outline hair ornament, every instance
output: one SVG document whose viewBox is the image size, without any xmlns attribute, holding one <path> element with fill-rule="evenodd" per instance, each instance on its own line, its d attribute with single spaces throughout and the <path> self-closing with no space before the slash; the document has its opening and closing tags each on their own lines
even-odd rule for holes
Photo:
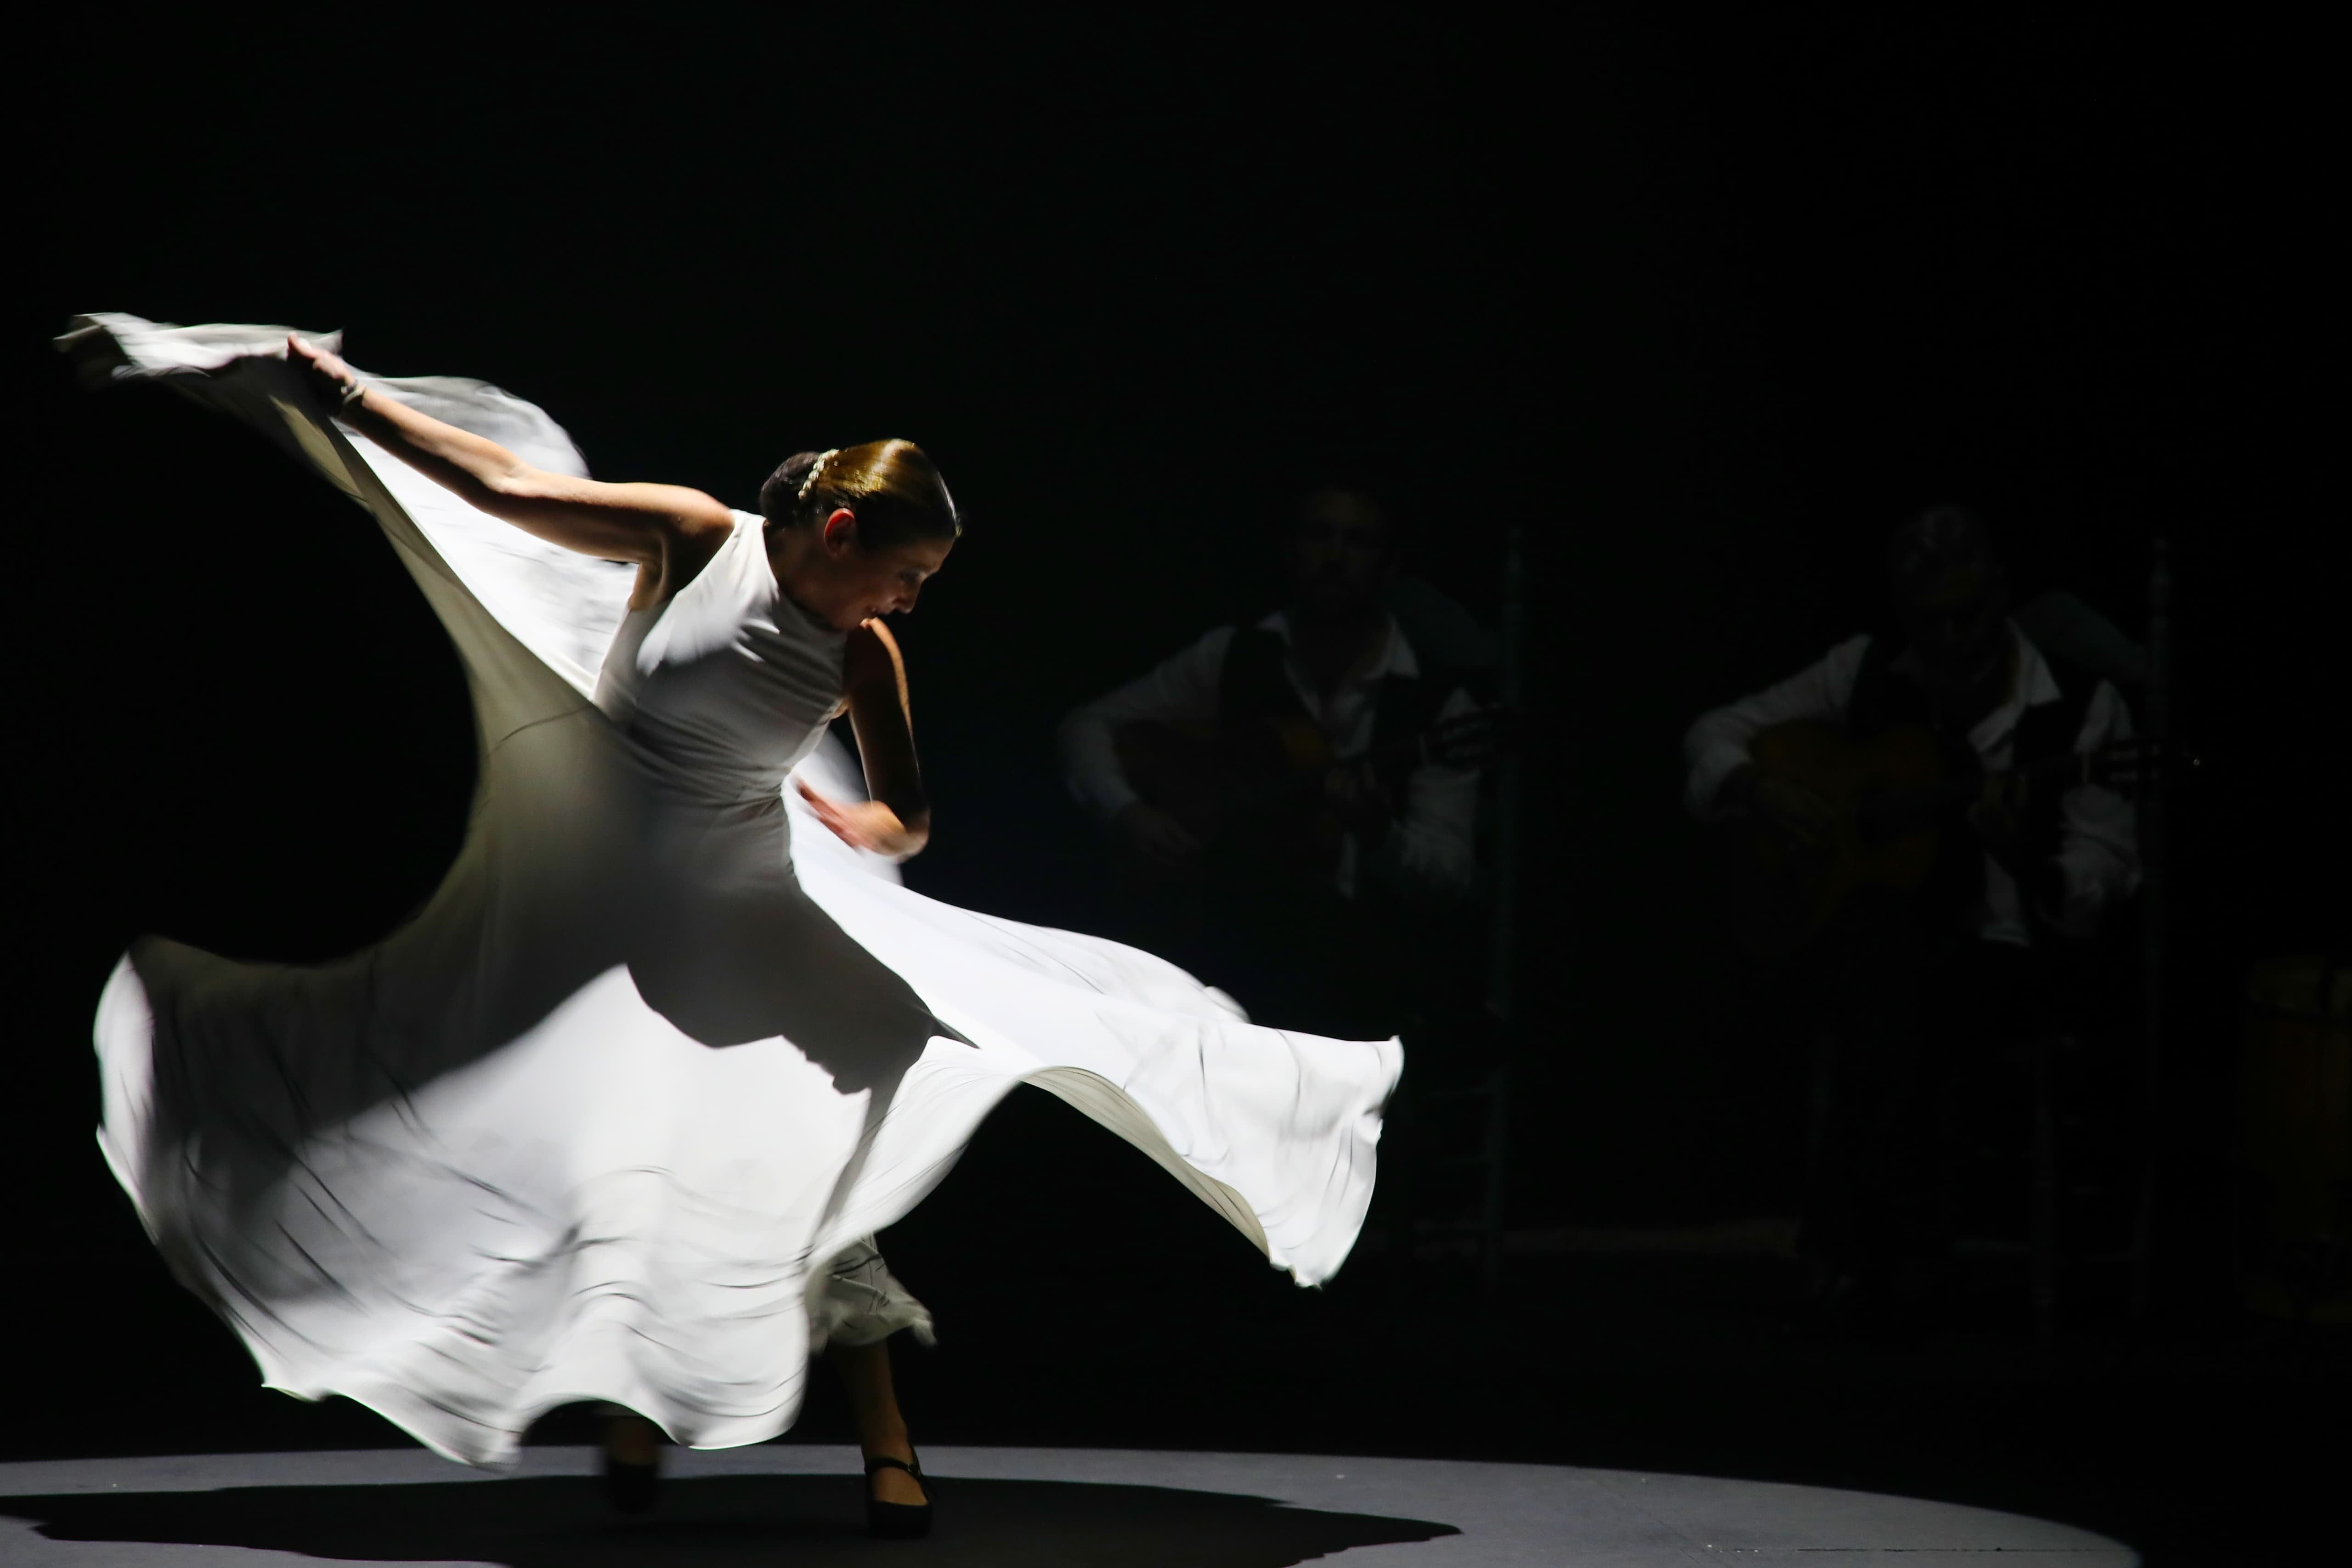
<svg viewBox="0 0 2352 1568">
<path fill-rule="evenodd" d="M 826 463 L 839 452 L 839 448 L 831 448 L 820 453 L 814 461 L 799 485 L 795 497 L 796 502 L 806 501 Z"/>
</svg>

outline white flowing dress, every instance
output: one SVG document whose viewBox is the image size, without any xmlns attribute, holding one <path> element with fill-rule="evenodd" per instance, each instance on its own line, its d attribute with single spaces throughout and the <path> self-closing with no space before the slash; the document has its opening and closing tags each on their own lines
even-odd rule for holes
<svg viewBox="0 0 2352 1568">
<path fill-rule="evenodd" d="M 457 1459 L 505 1465 L 534 1416 L 564 1401 L 605 1400 L 639 1411 L 692 1447 L 751 1444 L 792 1423 L 811 1353 L 830 1335 L 858 1342 L 929 1318 L 890 1278 L 868 1242 L 940 1182 L 990 1108 L 1023 1081 L 1055 1093 L 1151 1156 L 1304 1285 L 1328 1279 L 1353 1246 L 1371 1192 L 1381 1110 L 1402 1068 L 1398 1042 L 1345 1042 L 1253 1026 L 1231 1000 L 1160 959 L 1111 942 L 969 912 L 913 893 L 814 823 L 784 782 L 794 768 L 843 771 L 820 749 L 842 699 L 845 639 L 779 591 L 757 518 L 747 515 L 702 574 L 658 610 L 627 614 L 631 569 L 566 552 L 481 514 L 329 416 L 283 354 L 284 328 L 172 327 L 114 314 L 79 318 L 61 344 L 94 381 L 155 379 L 256 426 L 370 510 L 460 651 L 478 722 L 480 779 L 466 844 L 428 906 L 375 947 L 316 967 L 235 963 L 159 938 L 140 941 L 116 968 L 97 1013 L 105 1154 L 175 1272 L 240 1333 L 269 1384 L 303 1397 L 351 1396 Z M 571 441 L 540 409 L 477 381 L 366 378 L 373 386 L 560 471 L 585 472 Z"/>
</svg>

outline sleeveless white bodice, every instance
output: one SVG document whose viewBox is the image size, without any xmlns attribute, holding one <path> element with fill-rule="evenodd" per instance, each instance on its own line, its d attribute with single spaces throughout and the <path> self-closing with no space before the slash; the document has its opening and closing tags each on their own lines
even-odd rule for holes
<svg viewBox="0 0 2352 1568">
<path fill-rule="evenodd" d="M 595 702 L 660 768 L 662 779 L 688 797 L 720 805 L 777 800 L 784 775 L 814 749 L 840 709 L 846 636 L 795 603 L 781 590 L 767 553 L 763 519 L 738 511 L 734 531 L 702 571 L 666 604 L 628 613 L 603 665 Z"/>
</svg>

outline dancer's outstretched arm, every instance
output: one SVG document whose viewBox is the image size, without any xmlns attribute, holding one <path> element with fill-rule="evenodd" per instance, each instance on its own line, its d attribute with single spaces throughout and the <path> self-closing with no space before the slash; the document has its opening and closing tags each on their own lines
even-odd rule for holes
<svg viewBox="0 0 2352 1568">
<path fill-rule="evenodd" d="M 836 802 L 801 785 L 801 792 L 821 821 L 851 845 L 902 859 L 920 850 L 929 840 L 929 813 L 912 737 L 908 689 L 903 659 L 883 621 L 865 620 L 848 635 L 845 669 L 848 708 L 871 799 L 865 803 Z"/>
<path fill-rule="evenodd" d="M 640 569 L 633 606 L 660 602 L 698 574 L 733 528 L 732 515 L 718 500 L 691 488 L 646 483 L 609 483 L 540 469 L 498 444 L 427 416 L 377 392 L 341 402 L 339 417 L 478 509 L 559 545 L 604 559 L 635 563 Z M 289 361 L 310 368 L 331 399 L 341 401 L 356 378 L 347 363 L 332 353 L 289 335 Z"/>
</svg>

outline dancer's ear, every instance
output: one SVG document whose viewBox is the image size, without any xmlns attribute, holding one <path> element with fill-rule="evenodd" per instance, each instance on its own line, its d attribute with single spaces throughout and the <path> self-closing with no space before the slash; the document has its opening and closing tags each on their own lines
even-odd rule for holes
<svg viewBox="0 0 2352 1568">
<path fill-rule="evenodd" d="M 856 519 L 854 512 L 846 508 L 838 508 L 822 524 L 821 540 L 828 555 L 838 558 L 858 544 Z"/>
</svg>

